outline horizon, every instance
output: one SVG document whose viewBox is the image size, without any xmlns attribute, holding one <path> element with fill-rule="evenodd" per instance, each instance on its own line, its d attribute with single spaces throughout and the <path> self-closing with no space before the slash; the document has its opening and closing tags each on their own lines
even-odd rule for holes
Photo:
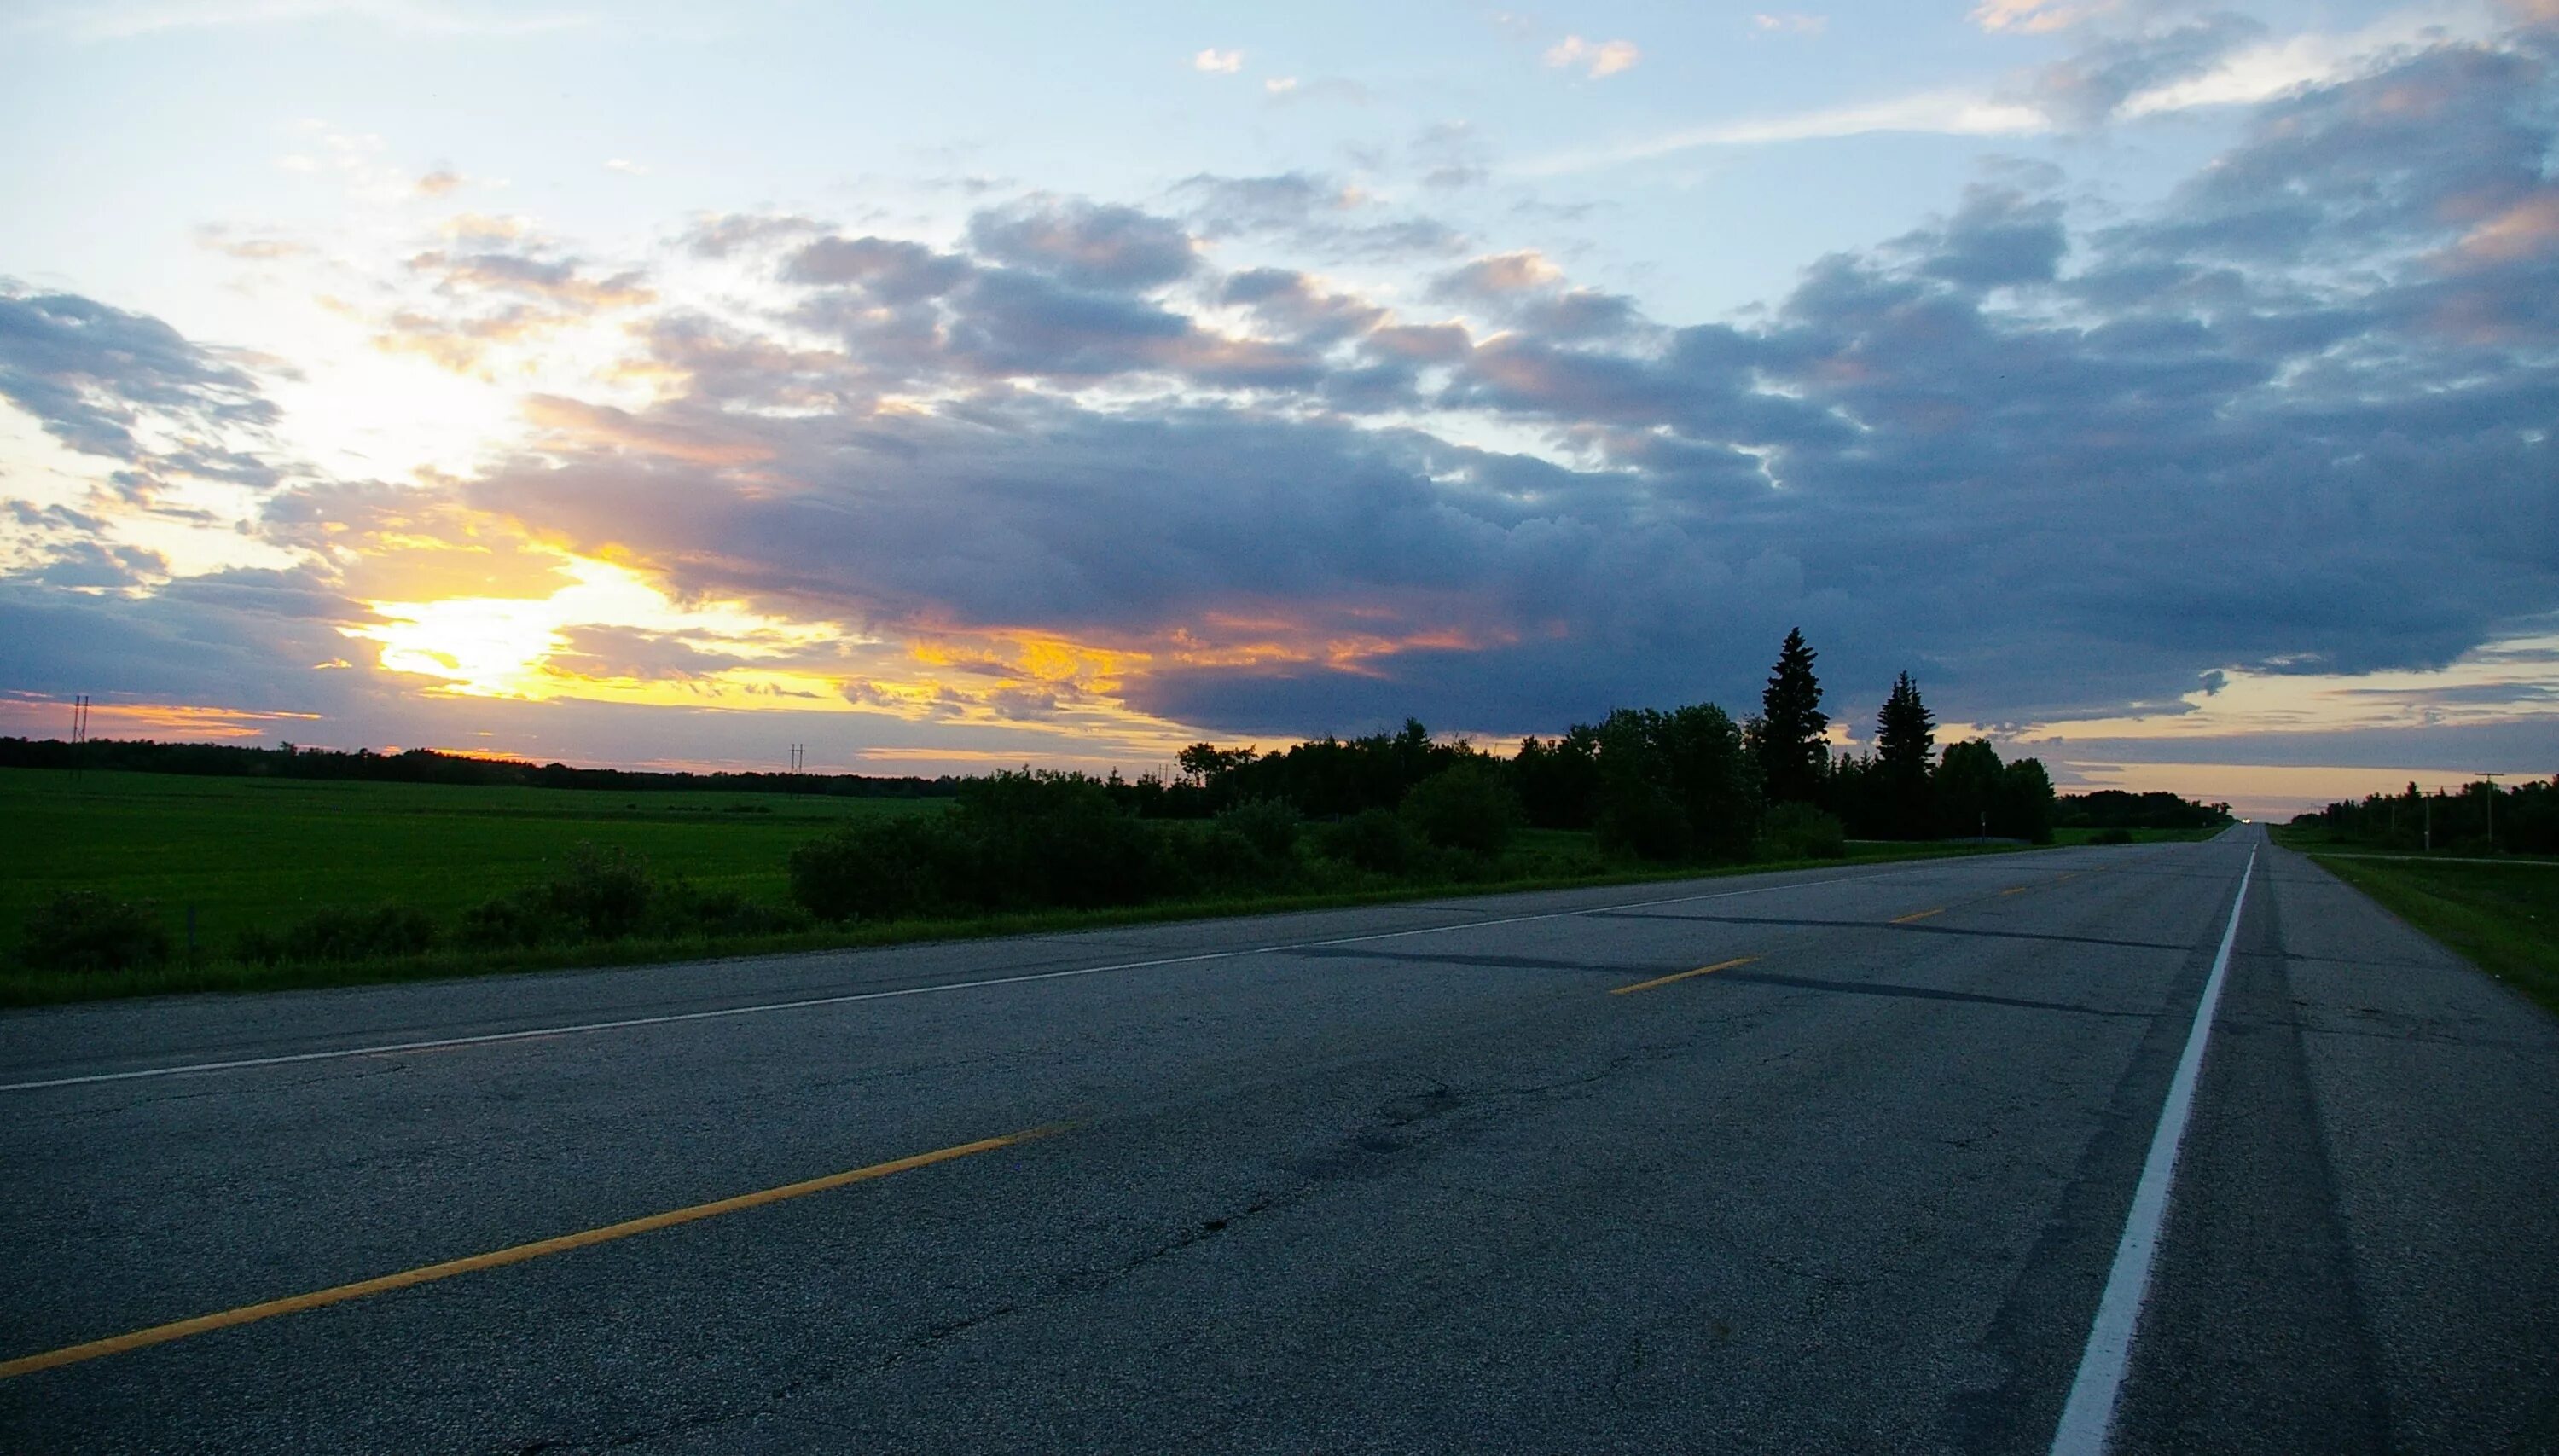
<svg viewBox="0 0 2559 1456">
<path fill-rule="evenodd" d="M 54 737 L 86 692 L 98 736 L 413 745 L 610 767 L 771 772 L 800 743 L 812 770 L 934 777 L 1017 765 L 1144 773 L 1195 740 L 1261 746 L 1421 721 L 1498 749 L 1629 706 L 1710 700 L 1745 717 L 1786 630 L 1806 631 L 1842 744 L 1863 743 L 1895 671 L 1917 677 L 1940 729 L 2045 762 L 2061 792 L 2164 790 L 2269 818 L 2370 794 L 2559 772 L 2559 184 L 2553 0 L 2248 5 L 2226 10 L 2076 0 L 1719 13 L 1629 4 L 1533 15 L 1459 7 L 1269 17 L 1004 7 L 935 16 L 326 0 L 31 4 L 0 24 L 23 59 L 0 194 L 14 223 L 0 287 L 0 732 Z"/>
</svg>

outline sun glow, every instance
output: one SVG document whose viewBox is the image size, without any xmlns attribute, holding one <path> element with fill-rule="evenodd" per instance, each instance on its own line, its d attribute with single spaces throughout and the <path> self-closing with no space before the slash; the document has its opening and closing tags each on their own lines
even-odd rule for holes
<svg viewBox="0 0 2559 1456">
<path fill-rule="evenodd" d="M 754 664 L 823 649 L 843 637 L 835 625 L 794 623 L 727 601 L 685 606 L 627 566 L 564 552 L 552 552 L 569 583 L 544 597 L 459 597 L 431 601 L 367 603 L 379 621 L 341 629 L 347 636 L 378 643 L 383 669 L 439 679 L 438 690 L 451 695 L 545 700 L 561 696 L 701 704 L 707 694 L 728 706 L 750 706 L 787 696 L 840 698 L 828 677 L 802 671 L 760 669 Z M 605 628 L 629 635 L 640 650 L 661 649 L 672 658 L 721 663 L 708 672 L 579 671 L 559 660 L 575 655 L 574 633 Z"/>
</svg>

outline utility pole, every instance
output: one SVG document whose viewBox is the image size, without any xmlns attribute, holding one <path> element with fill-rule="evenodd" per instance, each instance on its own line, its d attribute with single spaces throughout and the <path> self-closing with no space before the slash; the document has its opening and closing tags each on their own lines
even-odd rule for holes
<svg viewBox="0 0 2559 1456">
<path fill-rule="evenodd" d="M 805 763 L 805 745 L 794 744 L 790 746 L 790 772 L 795 776 L 802 774 Z"/>
<path fill-rule="evenodd" d="M 2478 776 L 2485 785 L 2487 792 L 2485 798 L 2486 836 L 2490 852 L 2493 853 L 2495 846 L 2493 831 L 2493 808 L 2497 793 L 2494 780 L 2500 775 L 2490 773 L 2483 773 Z"/>
</svg>

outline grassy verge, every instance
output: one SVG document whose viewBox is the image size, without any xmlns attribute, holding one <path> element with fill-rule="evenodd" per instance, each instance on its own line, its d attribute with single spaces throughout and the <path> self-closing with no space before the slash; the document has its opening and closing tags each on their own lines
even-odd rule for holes
<svg viewBox="0 0 2559 1456">
<path fill-rule="evenodd" d="M 1403 885 L 1349 892 L 1176 901 L 1114 909 L 836 927 L 779 936 L 677 940 L 627 940 L 527 949 L 481 951 L 449 949 L 414 957 L 354 962 L 264 964 L 210 957 L 121 972 L 74 975 L 15 967 L 0 969 L 0 1007 L 172 993 L 256 991 L 371 984 L 519 971 L 736 959 L 747 956 L 1011 935 L 1067 932 L 1138 924 L 1363 906 L 1466 896 L 1659 882 L 1882 862 L 2020 852 L 2007 846 L 1904 844 L 1882 846 L 1860 844 L 1844 859 L 1628 869 L 1595 875 Z"/>
<path fill-rule="evenodd" d="M 2314 855 L 2324 868 L 2501 980 L 2508 982 L 2554 1013 L 2559 1013 L 2559 871 L 2541 862 L 2495 865 L 2370 860 Z"/>
</svg>

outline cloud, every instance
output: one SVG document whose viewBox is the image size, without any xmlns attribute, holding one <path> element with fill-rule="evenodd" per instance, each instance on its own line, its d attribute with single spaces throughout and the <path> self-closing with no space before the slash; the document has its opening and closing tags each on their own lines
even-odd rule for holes
<svg viewBox="0 0 2559 1456">
<path fill-rule="evenodd" d="M 1578 35 L 1570 35 L 1544 52 L 1542 60 L 1548 67 L 1560 69 L 1579 68 L 1590 78 L 1601 78 L 1630 70 L 1641 61 L 1641 51 L 1632 43 L 1621 39 L 1593 43 Z"/>
<path fill-rule="evenodd" d="M 1209 73 L 1233 74 L 1242 71 L 1245 57 L 1241 51 L 1231 50 L 1221 51 L 1215 48 L 1208 48 L 1200 51 L 1192 59 L 1191 64 L 1194 70 Z"/>
<path fill-rule="evenodd" d="M 196 228 L 195 239 L 199 246 L 242 261 L 269 262 L 309 255 L 315 250 L 306 242 L 271 234 L 243 235 L 239 230 L 224 224 L 209 224 Z"/>
<path fill-rule="evenodd" d="M 493 349 L 548 339 L 604 315 L 635 310 L 657 302 L 659 295 L 646 274 L 636 268 L 603 273 L 580 258 L 562 254 L 519 219 L 486 218 L 467 214 L 447 220 L 441 229 L 455 245 L 422 250 L 404 260 L 405 283 L 393 304 L 373 314 L 376 347 L 389 353 L 417 355 L 458 373 L 484 372 Z"/>
<path fill-rule="evenodd" d="M 1173 281 L 1189 273 L 1195 261 L 1189 237 L 1170 221 L 1127 207 L 1041 198 L 976 215 L 969 227 L 972 244 L 980 254 L 1013 266 L 1046 273 L 1077 287 L 1117 290 L 1141 289 Z"/>
<path fill-rule="evenodd" d="M 1593 150 L 1564 153 L 1529 161 L 1516 169 L 1529 176 L 1566 174 L 1643 161 L 1706 147 L 1761 145 L 1846 137 L 1882 132 L 1922 132 L 1971 136 L 2031 135 L 2051 129 L 2051 118 L 2036 105 L 1961 90 L 1938 90 L 1853 105 L 1690 127 Z"/>
<path fill-rule="evenodd" d="M 1171 195 L 1186 208 L 1186 220 L 1207 240 L 1250 234 L 1280 239 L 1308 252 L 1330 257 L 1373 257 L 1443 254 L 1463 248 L 1464 237 L 1444 221 L 1425 216 L 1393 216 L 1362 190 L 1333 178 L 1299 171 L 1259 177 L 1226 177 L 1200 173 L 1176 185 Z"/>
<path fill-rule="evenodd" d="M 1359 106 L 1369 105 L 1375 98 L 1374 93 L 1365 85 L 1345 77 L 1323 76 L 1307 79 L 1291 75 L 1266 80 L 1265 89 L 1268 100 L 1275 104 L 1333 102 Z"/>
<path fill-rule="evenodd" d="M 2120 0 L 1982 0 L 1971 13 L 1971 20 L 1984 31 L 2042 34 L 2063 30 L 2116 9 Z"/>
<path fill-rule="evenodd" d="M 1752 16 L 1753 29 L 1761 33 L 1787 33 L 1812 36 L 1822 35 L 1827 29 L 1828 17 L 1795 12 L 1777 13 L 1760 12 Z"/>
<path fill-rule="evenodd" d="M 26 294 L 0 284 L 0 395 L 38 420 L 49 434 L 75 451 L 114 459 L 142 469 L 189 471 L 255 484 L 273 484 L 274 470 L 213 442 L 242 434 L 260 435 L 279 418 L 276 408 L 249 374 L 156 319 L 68 294 Z"/>
<path fill-rule="evenodd" d="M 649 169 L 640 163 L 619 157 L 613 157 L 604 161 L 602 165 L 605 170 L 633 176 L 647 175 Z"/>
</svg>

